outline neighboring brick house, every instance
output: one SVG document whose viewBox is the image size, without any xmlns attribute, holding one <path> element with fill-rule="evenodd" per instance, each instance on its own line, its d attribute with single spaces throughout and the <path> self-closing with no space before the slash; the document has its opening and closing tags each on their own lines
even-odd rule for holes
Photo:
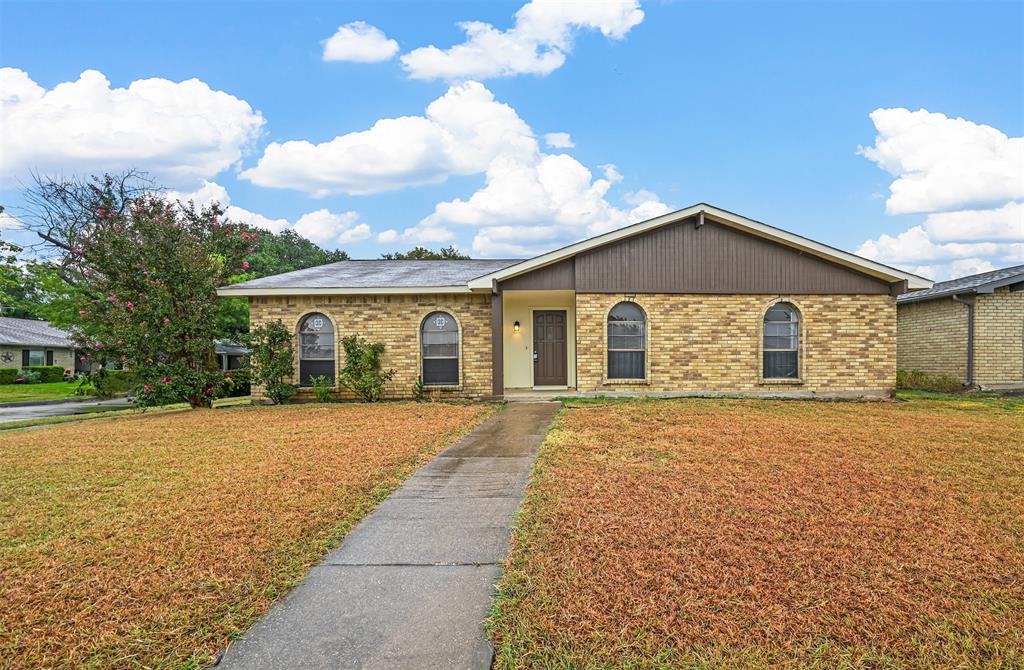
<svg viewBox="0 0 1024 670">
<path fill-rule="evenodd" d="M 75 369 L 74 345 L 66 331 L 53 327 L 47 321 L 6 317 L 0 317 L 0 368 L 21 368 L 40 365 L 57 365 L 71 370 Z"/>
<path fill-rule="evenodd" d="M 397 371 L 388 389 L 388 397 L 409 397 L 418 378 L 436 393 L 464 397 L 501 397 L 547 390 L 564 394 L 727 394 L 854 397 L 887 395 L 894 389 L 896 372 L 896 294 L 932 286 L 927 280 L 702 203 L 525 260 L 401 261 L 347 261 L 250 281 L 221 289 L 222 296 L 248 297 L 253 325 L 278 319 L 297 334 L 296 367 L 301 386 L 313 375 L 334 375 L 341 364 L 341 338 L 354 332 L 385 345 L 384 365 Z"/>
<path fill-rule="evenodd" d="M 967 386 L 994 389 L 1024 387 L 1024 264 L 935 284 L 931 289 L 903 294 L 898 299 L 898 368 L 906 370 L 918 370 L 931 374 L 948 374 Z"/>
</svg>

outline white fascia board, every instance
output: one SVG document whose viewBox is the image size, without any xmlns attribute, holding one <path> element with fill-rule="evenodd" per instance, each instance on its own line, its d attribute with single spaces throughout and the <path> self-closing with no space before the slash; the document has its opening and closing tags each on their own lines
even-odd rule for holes
<svg viewBox="0 0 1024 670">
<path fill-rule="evenodd" d="M 218 295 L 224 297 L 248 297 L 293 295 L 297 296 L 320 295 L 385 295 L 408 294 L 438 294 L 469 293 L 470 289 L 465 285 L 455 285 L 451 286 L 395 287 L 324 288 L 295 288 L 279 287 L 263 288 L 223 287 L 217 290 Z"/>
<path fill-rule="evenodd" d="M 493 281 L 500 281 L 542 267 L 587 250 L 601 246 L 688 218 L 702 212 L 714 221 L 812 254 L 816 256 L 890 282 L 907 280 L 909 290 L 931 288 L 933 284 L 930 280 L 823 244 L 784 230 L 705 204 L 699 204 L 576 243 L 481 277 L 472 280 L 469 284 L 471 289 L 489 288 Z"/>
</svg>

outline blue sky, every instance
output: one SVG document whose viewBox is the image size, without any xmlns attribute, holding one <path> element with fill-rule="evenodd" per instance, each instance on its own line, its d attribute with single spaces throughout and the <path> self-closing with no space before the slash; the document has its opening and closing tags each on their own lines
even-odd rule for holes
<svg viewBox="0 0 1024 670">
<path fill-rule="evenodd" d="M 230 200 L 235 215 L 275 229 L 291 225 L 322 244 L 365 258 L 422 243 L 432 247 L 452 243 L 475 256 L 524 256 L 658 213 L 702 201 L 939 279 L 1024 262 L 1024 19 L 1024 3 L 714 2 L 574 3 L 569 9 L 513 3 L 194 3 L 7 2 L 0 8 L 0 65 L 5 69 L 1 201 L 17 216 L 20 180 L 33 168 L 74 173 L 135 166 L 150 170 L 175 192 Z M 462 21 L 487 22 L 489 39 L 469 43 L 473 53 L 444 52 L 467 41 Z M 363 22 L 342 35 L 336 60 L 325 60 L 325 40 L 351 22 Z M 138 99 L 117 90 L 148 79 L 166 80 Z M 546 133 L 568 133 L 573 147 L 551 147 Z M 381 119 L 402 119 L 358 137 Z M 4 236 L 25 239 L 8 219 Z M 102 72 L 103 79 L 78 80 L 85 70 Z M 432 54 L 414 51 L 430 44 L 442 50 Z M 178 86 L 193 78 L 206 86 Z"/>
</svg>

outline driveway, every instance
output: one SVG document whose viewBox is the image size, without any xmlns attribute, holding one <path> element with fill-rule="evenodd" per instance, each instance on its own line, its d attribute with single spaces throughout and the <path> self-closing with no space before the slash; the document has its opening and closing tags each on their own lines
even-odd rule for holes
<svg viewBox="0 0 1024 670">
<path fill-rule="evenodd" d="M 345 540 L 260 622 L 228 649 L 219 667 L 231 670 L 377 668 L 485 669 L 490 666 L 493 651 L 482 629 L 507 550 L 514 514 L 522 499 L 533 460 L 559 405 L 555 403 L 516 403 L 510 405 L 423 467 L 349 534 Z"/>
<path fill-rule="evenodd" d="M 16 406 L 0 407 L 0 424 L 17 421 L 67 415 L 91 413 L 98 411 L 98 408 L 113 409 L 127 408 L 132 406 L 131 401 L 125 397 L 109 400 L 71 401 L 55 403 L 50 402 L 37 404 L 29 404 Z"/>
</svg>

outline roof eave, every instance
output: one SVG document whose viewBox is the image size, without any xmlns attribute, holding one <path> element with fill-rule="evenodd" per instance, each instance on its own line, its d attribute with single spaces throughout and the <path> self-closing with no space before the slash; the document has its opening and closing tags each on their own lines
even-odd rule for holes
<svg viewBox="0 0 1024 670">
<path fill-rule="evenodd" d="M 392 287 L 279 287 L 249 288 L 226 286 L 217 290 L 217 294 L 222 297 L 259 297 L 293 295 L 299 296 L 318 295 L 365 295 L 398 294 L 436 294 L 469 293 L 470 289 L 466 284 L 460 285 L 436 286 Z"/>
<path fill-rule="evenodd" d="M 989 294 L 993 293 L 996 289 L 1024 282 L 1024 274 L 1021 274 L 996 280 L 972 287 L 967 287 L 923 295 L 905 294 L 898 297 L 898 302 L 902 304 L 913 302 L 919 302 L 949 297 L 955 295 L 966 295 Z"/>
</svg>

